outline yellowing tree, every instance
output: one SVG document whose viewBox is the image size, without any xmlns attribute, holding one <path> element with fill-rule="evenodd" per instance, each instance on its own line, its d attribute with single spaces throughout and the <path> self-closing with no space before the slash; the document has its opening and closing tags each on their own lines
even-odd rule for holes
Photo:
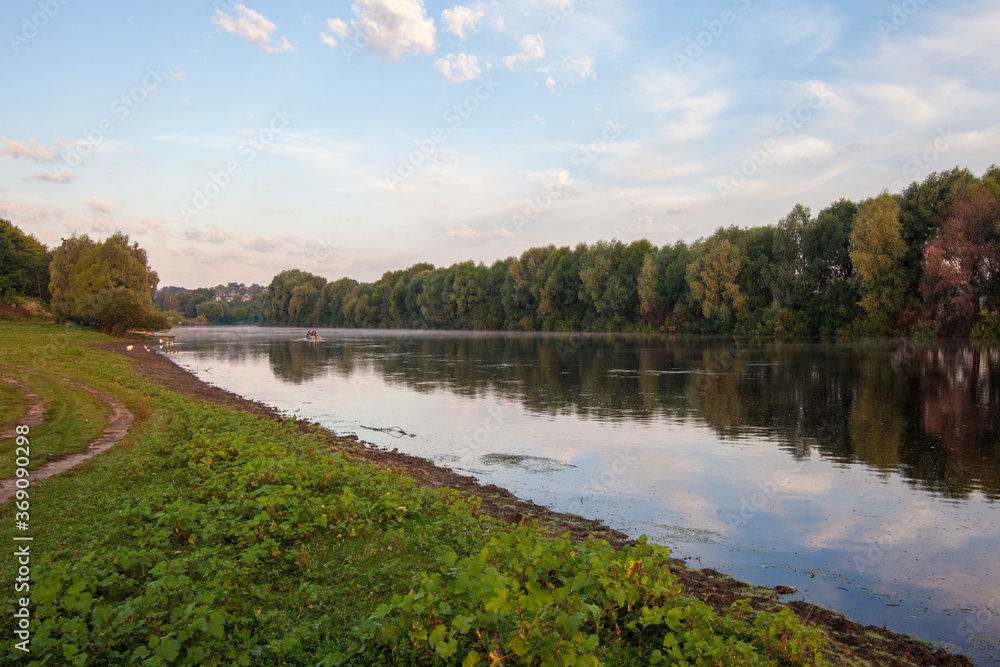
<svg viewBox="0 0 1000 667">
<path fill-rule="evenodd" d="M 740 248 L 723 239 L 688 267 L 688 280 L 696 299 L 700 304 L 705 318 L 719 317 L 723 318 L 744 313 L 749 302 L 736 281 L 744 261 Z"/>
<path fill-rule="evenodd" d="M 906 246 L 901 236 L 900 209 L 894 197 L 884 190 L 879 196 L 862 202 L 855 219 L 851 236 L 851 260 L 859 278 L 862 297 L 860 303 L 872 319 L 884 323 L 902 307 L 905 294 L 905 278 L 901 261 L 906 251 Z"/>
</svg>

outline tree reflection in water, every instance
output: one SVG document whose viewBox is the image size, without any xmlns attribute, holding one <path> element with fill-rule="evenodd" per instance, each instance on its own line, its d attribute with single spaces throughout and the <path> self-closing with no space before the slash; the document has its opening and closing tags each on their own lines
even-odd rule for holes
<svg viewBox="0 0 1000 667">
<path fill-rule="evenodd" d="M 1000 347 L 964 341 L 933 342 L 920 345 L 906 341 L 790 342 L 651 336 L 567 336 L 549 335 L 352 332 L 350 338 L 324 334 L 324 341 L 282 340 L 263 343 L 214 341 L 211 352 L 235 360 L 266 354 L 273 374 L 286 383 L 303 384 L 326 374 L 374 373 L 390 384 L 402 384 L 419 393 L 444 389 L 467 397 L 495 393 L 520 402 L 531 412 L 541 415 L 571 414 L 607 422 L 668 420 L 704 423 L 735 446 L 750 436 L 768 438 L 799 459 L 817 455 L 847 464 L 861 464 L 885 474 L 898 472 L 916 486 L 957 498 L 978 490 L 993 500 L 1000 498 L 1000 383 Z"/>
</svg>

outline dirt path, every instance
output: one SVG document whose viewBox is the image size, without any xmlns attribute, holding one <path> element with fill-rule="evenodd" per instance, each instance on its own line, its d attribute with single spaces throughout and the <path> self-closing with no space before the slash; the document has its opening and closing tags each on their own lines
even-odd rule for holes
<svg viewBox="0 0 1000 667">
<path fill-rule="evenodd" d="M 6 377 L 0 377 L 0 381 L 10 384 L 21 391 L 28 399 L 29 403 L 29 407 L 26 415 L 21 419 L 4 424 L 0 424 L 0 440 L 14 438 L 16 435 L 15 429 L 17 425 L 25 425 L 31 427 L 39 426 L 43 422 L 45 409 L 44 403 L 41 397 L 29 387 L 12 378 Z"/>
<path fill-rule="evenodd" d="M 751 586 L 714 570 L 689 569 L 683 561 L 673 560 L 670 568 L 681 581 L 687 594 L 704 601 L 720 612 L 738 599 L 750 598 L 752 607 L 763 612 L 788 608 L 826 633 L 830 647 L 837 656 L 837 665 L 873 665 L 892 667 L 934 666 L 939 667 L 972 667 L 973 663 L 964 656 L 950 654 L 927 643 L 874 626 L 862 626 L 837 613 L 790 597 L 796 591 L 783 586 L 772 589 Z M 511 522 L 535 521 L 554 535 L 569 533 L 572 540 L 583 540 L 590 534 L 617 546 L 631 542 L 628 536 L 601 523 L 570 514 L 558 513 L 518 498 L 505 489 L 494 485 L 482 485 L 476 480 L 439 466 L 428 460 L 370 446 L 353 436 L 343 438 L 318 425 L 298 420 L 299 429 L 322 438 L 331 449 L 364 459 L 377 466 L 398 471 L 429 487 L 451 487 L 480 500 L 480 513 Z M 148 350 L 140 344 L 127 351 L 128 341 L 105 344 L 100 348 L 126 355 L 132 359 L 137 372 L 167 389 L 214 403 L 284 421 L 285 416 L 270 407 L 205 383 L 164 356 Z"/>
<path fill-rule="evenodd" d="M 34 483 L 63 472 L 107 450 L 119 442 L 125 435 L 134 419 L 133 415 L 123 403 L 92 388 L 66 378 L 52 375 L 63 381 L 84 390 L 110 406 L 112 411 L 108 418 L 108 425 L 101 436 L 89 444 L 86 451 L 66 456 L 50 462 L 31 472 L 29 478 Z M 16 491 L 15 482 L 17 478 L 0 479 L 0 505 L 12 499 Z M 28 422 L 27 418 L 17 423 L 38 426 L 41 420 L 33 424 Z M 15 437 L 11 428 L 12 435 L 8 436 L 5 430 L 3 437 Z"/>
</svg>

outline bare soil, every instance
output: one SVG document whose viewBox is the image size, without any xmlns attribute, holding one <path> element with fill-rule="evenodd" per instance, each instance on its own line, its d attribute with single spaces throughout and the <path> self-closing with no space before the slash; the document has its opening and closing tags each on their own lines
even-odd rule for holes
<svg viewBox="0 0 1000 667">
<path fill-rule="evenodd" d="M 796 590 L 783 586 L 770 589 L 750 585 L 711 569 L 688 568 L 683 561 L 672 559 L 671 568 L 683 584 L 688 595 L 703 600 L 717 610 L 722 610 L 737 600 L 749 598 L 753 608 L 762 611 L 776 611 L 787 607 L 801 618 L 824 631 L 828 638 L 827 660 L 837 665 L 874 665 L 891 667 L 926 666 L 948 667 L 974 665 L 967 657 L 948 653 L 925 642 L 875 626 L 862 626 L 835 612 L 801 601 L 782 602 L 781 597 L 795 594 Z M 536 522 L 554 535 L 570 534 L 571 540 L 580 541 L 592 536 L 621 547 L 631 541 L 628 536 L 601 523 L 574 515 L 555 512 L 529 501 L 522 501 L 502 487 L 481 484 L 476 480 L 421 458 L 372 446 L 352 436 L 339 436 L 313 423 L 297 420 L 299 429 L 323 438 L 331 449 L 358 457 L 380 467 L 400 472 L 429 487 L 449 487 L 478 500 L 480 513 L 513 523 Z M 267 405 L 247 399 L 204 382 L 163 356 L 140 344 L 127 351 L 128 342 L 113 342 L 99 347 L 130 357 L 137 372 L 171 391 L 285 422 L 286 417 Z"/>
<path fill-rule="evenodd" d="M 133 415 L 121 401 L 67 378 L 59 377 L 60 380 L 84 390 L 110 406 L 112 411 L 108 418 L 108 424 L 100 437 L 90 443 L 86 451 L 61 457 L 46 464 L 31 472 L 31 481 L 36 482 L 66 471 L 75 466 L 107 450 L 119 442 L 126 434 L 134 419 Z M 0 505 L 9 501 L 16 493 L 15 478 L 0 479 Z M 33 402 L 29 410 L 29 415 L 41 401 L 37 394 L 33 392 L 27 394 Z M 28 424 L 34 426 L 40 424 L 41 420 L 36 424 Z M 33 393 L 37 401 L 31 397 Z M 18 423 L 28 423 L 23 420 Z M 1 437 L 13 437 L 4 435 Z"/>
</svg>

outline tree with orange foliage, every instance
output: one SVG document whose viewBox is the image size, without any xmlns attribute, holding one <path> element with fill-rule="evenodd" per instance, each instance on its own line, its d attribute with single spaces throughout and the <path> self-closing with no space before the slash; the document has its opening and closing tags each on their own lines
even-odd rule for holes
<svg viewBox="0 0 1000 667">
<path fill-rule="evenodd" d="M 1000 222 L 1000 210 L 996 197 L 983 186 L 972 186 L 965 189 L 955 201 L 937 236 L 926 245 L 923 254 L 923 278 L 919 289 L 939 326 L 942 335 L 968 335 L 980 311 L 980 298 L 988 293 L 992 283 L 1000 274 L 1000 248 L 997 235 Z"/>
</svg>

